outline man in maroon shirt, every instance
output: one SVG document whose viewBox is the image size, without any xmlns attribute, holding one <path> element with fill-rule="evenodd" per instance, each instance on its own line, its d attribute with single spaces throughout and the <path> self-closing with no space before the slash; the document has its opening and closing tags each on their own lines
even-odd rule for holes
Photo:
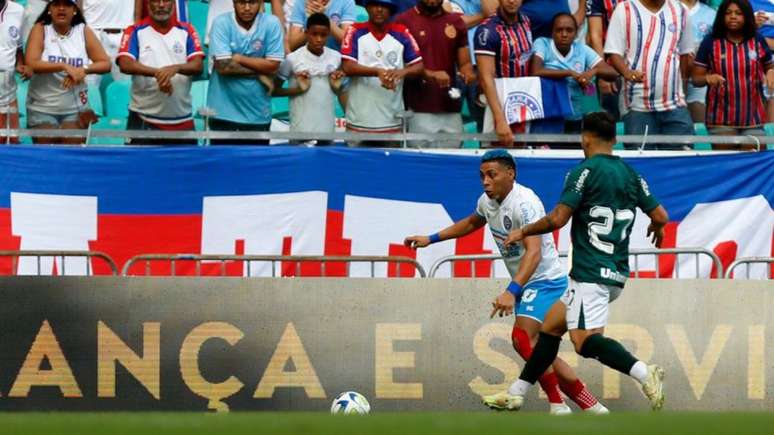
<svg viewBox="0 0 774 435">
<path fill-rule="evenodd" d="M 454 85 L 458 73 L 466 84 L 475 83 L 476 77 L 471 62 L 468 49 L 467 28 L 460 15 L 446 12 L 443 8 L 443 0 L 418 0 L 417 5 L 401 14 L 394 21 L 407 27 L 419 46 L 425 66 L 424 75 L 415 79 L 406 79 L 404 86 L 404 98 L 407 108 L 413 111 L 414 115 L 409 121 L 409 131 L 416 133 L 446 133 L 459 134 L 463 132 L 461 109 L 462 102 L 460 92 Z M 460 146 L 459 141 L 451 142 L 419 143 L 420 146 Z"/>
</svg>

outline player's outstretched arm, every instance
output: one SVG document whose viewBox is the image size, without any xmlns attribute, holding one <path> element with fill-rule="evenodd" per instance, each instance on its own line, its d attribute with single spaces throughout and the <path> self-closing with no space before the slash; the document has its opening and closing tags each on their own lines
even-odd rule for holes
<svg viewBox="0 0 774 435">
<path fill-rule="evenodd" d="M 526 237 L 548 233 L 565 226 L 573 214 L 573 209 L 565 204 L 560 203 L 547 215 L 536 222 L 519 229 L 515 229 L 510 232 L 504 243 L 507 248 L 521 241 Z"/>
<path fill-rule="evenodd" d="M 427 236 L 421 236 L 417 235 L 408 237 L 404 240 L 404 245 L 413 249 L 422 248 L 428 246 L 433 243 L 439 242 L 445 240 L 454 239 L 465 236 L 481 228 L 486 224 L 486 220 L 474 212 L 473 214 L 434 234 Z"/>
<path fill-rule="evenodd" d="M 647 213 L 652 222 L 648 225 L 647 236 L 657 248 L 661 247 L 664 236 L 664 227 L 669 221 L 669 217 L 667 212 L 663 206 L 659 205 L 659 206 Z"/>
</svg>

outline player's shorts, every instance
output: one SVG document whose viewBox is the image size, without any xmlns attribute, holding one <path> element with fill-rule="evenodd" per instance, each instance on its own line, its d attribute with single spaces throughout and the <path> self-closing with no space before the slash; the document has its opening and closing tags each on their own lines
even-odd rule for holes
<svg viewBox="0 0 774 435">
<path fill-rule="evenodd" d="M 554 303 L 560 299 L 567 289 L 568 285 L 568 278 L 565 276 L 552 280 L 542 280 L 530 282 L 523 288 L 516 311 L 517 316 L 529 317 L 542 323 L 548 311 Z"/>
<path fill-rule="evenodd" d="M 560 299 L 567 307 L 566 317 L 568 330 L 578 329 L 586 330 L 604 327 L 608 320 L 609 304 L 620 296 L 623 288 L 614 286 L 595 283 L 583 283 L 570 279 L 569 287 Z"/>
</svg>

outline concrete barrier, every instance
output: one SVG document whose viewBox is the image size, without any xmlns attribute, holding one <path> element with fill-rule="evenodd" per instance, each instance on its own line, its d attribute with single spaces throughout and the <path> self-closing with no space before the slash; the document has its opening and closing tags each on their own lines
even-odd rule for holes
<svg viewBox="0 0 774 435">
<path fill-rule="evenodd" d="M 374 410 L 483 410 L 478 397 L 507 387 L 523 365 L 509 344 L 512 318 L 489 320 L 490 302 L 505 284 L 503 280 L 464 280 L 153 278 L 62 278 L 20 277 L 0 279 L 0 410 L 326 410 L 334 396 L 345 390 L 356 390 L 368 396 Z M 706 280 L 633 280 L 612 307 L 608 334 L 622 340 L 643 360 L 660 362 L 667 371 L 667 410 L 771 410 L 774 406 L 774 350 L 774 284 L 770 282 Z M 573 353 L 568 340 L 564 340 L 561 355 L 612 410 L 647 410 L 647 403 L 631 380 Z M 547 410 L 547 403 L 537 399 L 537 387 L 527 405 L 528 410 Z"/>
</svg>

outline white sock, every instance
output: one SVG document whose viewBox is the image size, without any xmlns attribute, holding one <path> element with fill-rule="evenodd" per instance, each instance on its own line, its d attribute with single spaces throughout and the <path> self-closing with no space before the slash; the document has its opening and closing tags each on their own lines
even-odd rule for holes
<svg viewBox="0 0 774 435">
<path fill-rule="evenodd" d="M 519 379 L 510 385 L 508 392 L 511 395 L 525 396 L 529 390 L 533 385 L 521 379 Z"/>
<path fill-rule="evenodd" d="M 630 376 L 637 380 L 640 384 L 644 384 L 647 379 L 648 371 L 647 365 L 641 361 L 637 361 L 631 369 L 629 373 Z"/>
</svg>

